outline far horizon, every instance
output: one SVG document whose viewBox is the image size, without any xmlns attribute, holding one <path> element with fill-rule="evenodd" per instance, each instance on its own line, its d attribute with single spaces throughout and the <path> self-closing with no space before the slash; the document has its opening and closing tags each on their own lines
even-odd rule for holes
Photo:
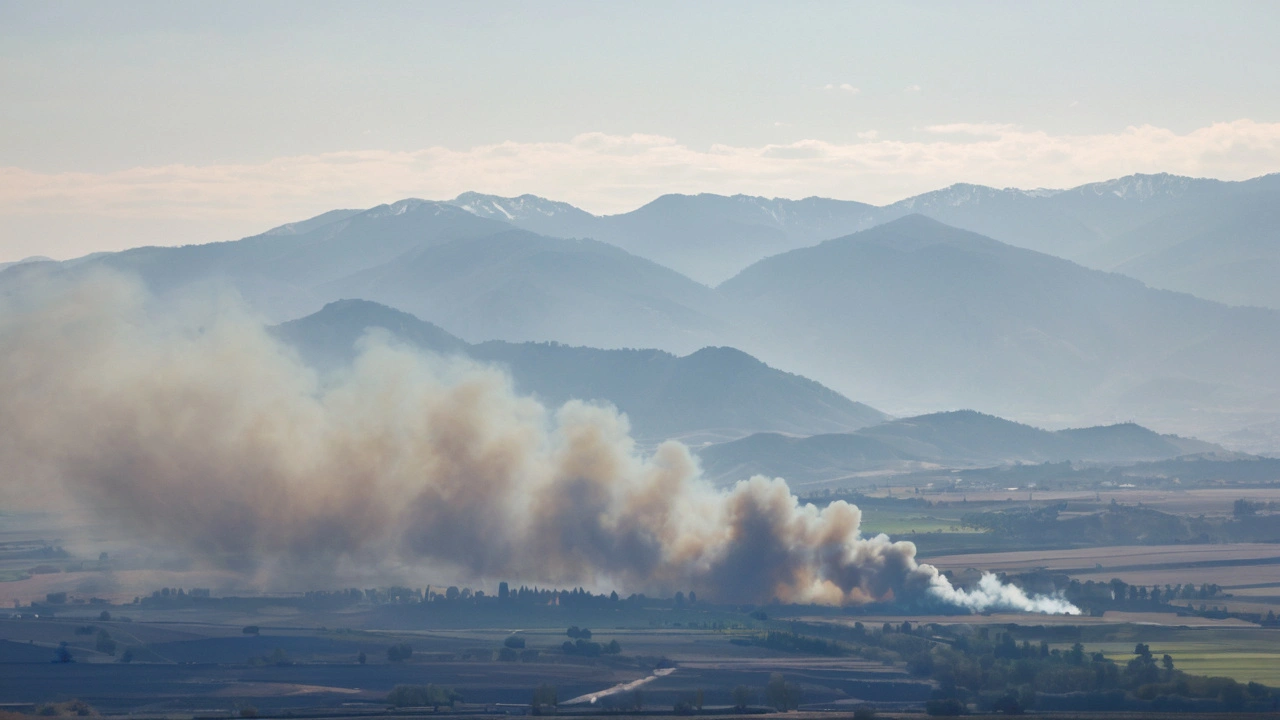
<svg viewBox="0 0 1280 720">
<path fill-rule="evenodd" d="M 634 212 L 667 197 L 700 197 L 743 198 L 773 202 L 801 202 L 811 200 L 823 200 L 867 205 L 873 208 L 886 209 L 926 196 L 939 194 L 956 187 L 974 187 L 988 190 L 1046 196 L 1068 192 L 1091 186 L 1109 185 L 1133 178 L 1153 178 L 1168 177 L 1182 180 L 1218 182 L 1228 184 L 1248 183 L 1280 174 L 1280 169 L 1242 178 L 1235 179 L 1197 175 L 1184 175 L 1168 172 L 1140 172 L 1094 180 L 1066 187 L 1032 186 L 999 186 L 967 181 L 960 181 L 879 204 L 858 198 L 843 198 L 818 195 L 789 196 L 763 195 L 740 192 L 730 194 L 708 190 L 693 192 L 664 192 L 632 207 L 611 212 L 597 212 L 561 198 L 529 192 L 508 194 L 491 193 L 472 189 L 462 191 L 451 197 L 429 198 L 411 195 L 365 205 L 334 205 L 308 215 L 291 217 L 257 226 L 233 237 L 219 237 L 152 242 L 139 241 L 114 247 L 100 247 L 76 254 L 33 253 L 17 257 L 0 254 L 0 265 L 42 260 L 66 261 L 106 252 L 116 252 L 136 247 L 175 247 L 233 241 L 250 238 L 287 226 L 310 221 L 332 212 L 363 211 L 413 200 L 454 205 L 465 196 L 474 195 L 488 199 L 507 200 L 533 199 L 567 206 L 599 218 L 610 218 Z M 201 220 L 217 228 L 218 220 L 205 218 Z M 8 246 L 0 242 L 0 253 L 4 253 Z"/>
</svg>

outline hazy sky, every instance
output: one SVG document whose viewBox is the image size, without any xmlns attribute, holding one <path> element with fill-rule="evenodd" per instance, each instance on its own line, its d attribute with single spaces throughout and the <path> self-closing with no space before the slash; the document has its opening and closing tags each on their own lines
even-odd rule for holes
<svg viewBox="0 0 1280 720">
<path fill-rule="evenodd" d="M 1154 170 L 1240 180 L 1280 169 L 1280 3 L 762 3 L 562 2 L 558 3 L 0 2 L 0 261 L 36 254 L 67 257 L 98 249 L 230 239 L 336 207 L 364 207 L 409 196 L 445 198 L 469 189 L 504 194 L 537 193 L 605 213 L 630 209 L 664 192 L 739 192 L 792 198 L 815 194 L 881 203 L 962 181 L 1005 186 L 1063 186 Z"/>
</svg>

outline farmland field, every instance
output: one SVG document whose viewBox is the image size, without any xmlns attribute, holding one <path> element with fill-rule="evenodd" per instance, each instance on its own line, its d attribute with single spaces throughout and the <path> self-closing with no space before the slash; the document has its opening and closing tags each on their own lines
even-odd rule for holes
<svg viewBox="0 0 1280 720">
<path fill-rule="evenodd" d="M 984 568 L 990 570 L 1012 571 L 1042 568 L 1052 570 L 1102 573 L 1117 568 L 1130 568 L 1156 571 L 1168 566 L 1184 566 L 1191 563 L 1224 564 L 1241 561 L 1251 562 L 1270 561 L 1280 564 L 1280 545 L 1257 543 L 1194 545 L 1112 546 L 1060 550 L 1004 552 L 946 556 L 927 558 L 927 562 L 944 569 Z M 1226 567 L 1222 569 L 1239 574 L 1237 585 L 1249 582 L 1248 578 L 1267 572 L 1268 565 L 1251 565 L 1244 569 Z M 1208 567 L 1195 567 L 1194 573 L 1205 571 Z M 1252 582 L 1271 582 L 1267 580 L 1256 580 Z M 1186 570 L 1184 577 L 1193 573 Z"/>
</svg>

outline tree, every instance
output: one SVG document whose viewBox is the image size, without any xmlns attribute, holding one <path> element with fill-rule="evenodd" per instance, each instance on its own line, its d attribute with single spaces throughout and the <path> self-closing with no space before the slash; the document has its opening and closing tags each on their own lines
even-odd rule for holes
<svg viewBox="0 0 1280 720">
<path fill-rule="evenodd" d="M 773 673 L 766 687 L 766 697 L 768 704 L 781 711 L 796 709 L 800 701 L 800 689 L 798 685 L 786 682 L 784 676 L 780 673 Z"/>
<path fill-rule="evenodd" d="M 1249 517 L 1256 514 L 1259 504 L 1242 498 L 1236 500 L 1233 506 L 1233 515 L 1237 518 Z"/>
<path fill-rule="evenodd" d="M 100 629 L 96 638 L 95 649 L 99 652 L 110 655 L 114 655 L 117 648 L 116 642 L 105 629 Z"/>
<path fill-rule="evenodd" d="M 733 689 L 731 694 L 735 708 L 739 710 L 744 710 L 750 705 L 754 698 L 754 692 L 748 687 L 744 685 L 738 685 Z"/>
<path fill-rule="evenodd" d="M 407 643 L 402 643 L 391 646 L 387 650 L 387 657 L 390 662 L 398 663 L 403 662 L 411 658 L 413 651 L 412 646 Z"/>
<path fill-rule="evenodd" d="M 526 647 L 526 642 L 524 637 L 517 635 L 513 635 L 506 638 L 503 643 L 505 647 L 513 649 L 522 649 Z"/>
<path fill-rule="evenodd" d="M 99 616 L 99 620 L 105 622 L 110 621 L 112 616 L 109 611 L 103 610 Z"/>
<path fill-rule="evenodd" d="M 242 633 L 248 635 L 252 635 L 256 636 L 260 634 L 260 628 L 255 625 L 250 625 L 252 626 L 247 626 L 242 629 Z"/>
<path fill-rule="evenodd" d="M 357 662 L 361 665 L 365 665 L 367 661 L 367 657 L 365 651 L 360 651 L 357 657 Z"/>
<path fill-rule="evenodd" d="M 60 643 L 59 647 L 55 652 L 55 658 L 53 662 L 58 663 L 70 663 L 74 662 L 73 656 L 68 647 L 68 645 L 65 641 Z"/>
<path fill-rule="evenodd" d="M 554 685 L 546 684 L 541 684 L 534 691 L 531 704 L 533 714 L 538 715 L 554 711 L 558 704 L 557 690 Z"/>
</svg>

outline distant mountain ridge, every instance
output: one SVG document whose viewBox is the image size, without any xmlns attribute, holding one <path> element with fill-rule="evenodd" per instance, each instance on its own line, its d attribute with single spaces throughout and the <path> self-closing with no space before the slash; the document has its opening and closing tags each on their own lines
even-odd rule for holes
<svg viewBox="0 0 1280 720">
<path fill-rule="evenodd" d="M 915 214 L 862 232 L 762 260 L 716 290 L 752 322 L 734 344 L 772 364 L 787 367 L 875 405 L 981 406 L 1004 415 L 1022 415 L 1043 407 L 1070 414 L 1101 411 L 1164 421 L 1194 413 L 1200 420 L 1236 426 L 1233 411 L 1271 412 L 1280 405 L 1280 380 L 1269 368 L 1280 354 L 1280 313 L 1230 308 L 1188 296 L 1146 288 L 1136 280 L 1083 268 L 1068 261 L 1008 245 Z M 1235 398 L 1229 406 L 1214 406 L 1203 393 L 1210 388 Z M 893 397 L 879 394 L 889 387 Z"/>
<path fill-rule="evenodd" d="M 511 374 L 518 392 L 532 394 L 553 408 L 572 399 L 608 401 L 627 414 L 638 437 L 649 442 L 677 437 L 694 442 L 738 437 L 764 429 L 804 433 L 854 429 L 885 421 L 885 414 L 849 399 L 813 381 L 771 368 L 741 351 L 723 347 L 708 347 L 681 358 L 658 350 L 604 350 L 549 343 L 512 343 L 493 341 L 471 345 L 433 325 L 401 311 L 363 300 L 345 300 L 327 304 L 320 312 L 275 326 L 276 335 L 298 349 L 302 356 L 321 369 L 339 366 L 354 358 L 356 342 L 371 328 L 382 328 L 404 343 L 439 354 L 463 356 L 505 368 Z"/>
<path fill-rule="evenodd" d="M 589 237 L 616 245 L 677 270 L 705 284 L 716 285 L 763 258 L 869 228 L 916 213 L 1014 245 L 1075 261 L 1092 268 L 1129 274 L 1157 287 L 1183 291 L 1226 303 L 1280 308 L 1280 295 L 1266 279 L 1272 269 L 1280 268 L 1280 241 L 1266 209 L 1280 206 L 1280 173 L 1242 181 L 1223 181 L 1159 173 L 1134 175 L 1063 189 L 1017 189 L 960 183 L 878 207 L 857 202 L 812 198 L 793 200 L 736 195 L 665 195 L 631 212 L 598 217 L 570 205 L 528 195 L 512 199 L 469 192 L 450 202 L 543 234 L 567 237 Z M 1187 241 L 1201 244 L 1202 251 L 1168 251 Z M 1238 226 L 1257 214 L 1251 228 L 1242 233 Z"/>
<path fill-rule="evenodd" d="M 717 342 L 726 323 L 714 292 L 674 271 L 603 242 L 538 235 L 445 203 L 409 198 L 358 212 L 336 211 L 237 241 L 173 247 L 145 247 L 77 259 L 59 265 L 67 273 L 102 266 L 138 276 L 150 290 L 161 295 L 213 285 L 227 285 L 241 294 L 254 309 L 276 322 L 315 312 L 329 302 L 346 297 L 366 298 L 439 320 L 450 332 L 470 339 L 551 340 L 603 348 L 647 346 L 686 352 Z"/>
<path fill-rule="evenodd" d="M 804 246 L 868 226 L 868 213 L 873 207 L 862 203 L 815 198 L 793 200 L 736 195 L 729 197 L 711 194 L 689 195 L 671 194 L 662 196 L 631 212 L 597 217 L 573 206 L 530 195 L 508 198 L 470 192 L 448 201 L 481 217 L 502 219 L 530 231 L 561 237 L 590 238 L 607 242 L 676 270 L 707 285 L 715 285 L 761 257 Z"/>
<path fill-rule="evenodd" d="M 1173 435 L 1161 435 L 1133 423 L 1056 431 L 1049 431 L 968 410 L 939 413 L 895 420 L 850 433 L 792 437 L 776 433 L 763 433 L 700 449 L 699 454 L 708 477 L 724 482 L 756 474 L 785 477 L 796 482 L 827 482 L 876 471 L 898 471 L 928 466 L 983 467 L 1017 463 L 1063 462 L 1126 463 L 1226 452 L 1221 446 Z"/>
<path fill-rule="evenodd" d="M 1270 310 L 1226 307 L 1186 295 L 1149 289 L 1136 280 L 1097 271 L 911 213 L 851 234 L 764 257 L 714 289 L 612 244 L 569 234 L 554 236 L 512 226 L 520 217 L 573 224 L 595 216 L 531 197 L 497 207 L 489 196 L 473 196 L 463 204 L 408 199 L 363 211 L 336 211 L 233 242 L 193 246 L 137 248 L 59 263 L 30 263 L 0 270 L 0 281 L 39 271 L 72 273 L 103 266 L 134 274 L 162 300 L 181 292 L 230 287 L 271 322 L 301 317 L 341 298 L 359 297 L 404 309 L 471 343 L 545 341 L 605 349 L 652 347 L 684 357 L 704 347 L 730 346 L 902 416 L 944 407 L 975 407 L 1019 419 L 1075 417 L 1082 425 L 1129 417 L 1150 426 L 1219 439 L 1242 427 L 1267 427 L 1280 416 L 1280 382 L 1273 369 L 1280 352 L 1280 315 Z M 949 200 L 937 195 L 929 207 L 1012 207 L 1026 213 L 1001 215 L 1010 233 L 1020 224 L 1070 234 L 1078 227 L 1161 229 L 1128 247 L 1162 260 L 1151 269 L 1175 274 L 1177 259 L 1218 253 L 1216 227 L 1236 222 L 1241 248 L 1219 286 L 1245 291 L 1236 269 L 1254 269 L 1258 288 L 1273 286 L 1267 264 L 1245 250 L 1268 251 L 1275 207 L 1266 202 L 1280 185 L 1279 174 L 1236 184 L 1144 175 L 1065 191 L 989 191 L 978 186 L 956 186 Z M 674 239 L 700 227 L 730 231 L 745 223 L 764 243 L 791 232 L 826 232 L 884 209 L 829 200 L 772 201 L 744 196 L 664 196 L 625 219 L 645 237 Z M 756 253 L 735 231 L 712 240 Z M 1177 233 L 1184 238 L 1166 263 L 1162 242 Z M 1060 222 L 1041 222 L 1049 200 Z"/>
</svg>

